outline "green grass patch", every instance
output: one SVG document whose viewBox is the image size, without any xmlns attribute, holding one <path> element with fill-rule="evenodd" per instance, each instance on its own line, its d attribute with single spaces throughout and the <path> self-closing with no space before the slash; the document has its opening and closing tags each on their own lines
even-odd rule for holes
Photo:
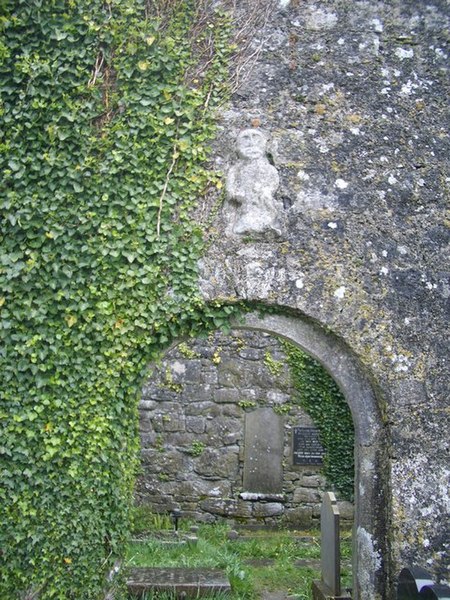
<svg viewBox="0 0 450 600">
<path fill-rule="evenodd" d="M 127 562 L 130 567 L 159 567 L 214 568 L 223 569 L 229 577 L 233 592 L 232 600 L 254 600 L 260 597 L 264 590 L 271 591 L 284 591 L 297 600 L 311 600 L 311 584 L 314 579 L 320 579 L 320 535 L 318 531 L 305 533 L 283 530 L 250 532 L 244 533 L 236 540 L 228 540 L 229 525 L 225 523 L 210 525 L 200 525 L 197 534 L 199 541 L 195 544 L 168 544 L 162 539 L 151 533 L 147 539 L 129 544 L 127 554 Z M 341 545 L 341 553 L 346 562 L 350 561 L 351 551 L 351 533 L 344 533 Z M 144 598 L 148 600 L 172 600 L 171 594 L 148 595 Z M 351 570 L 343 568 L 343 587 L 351 585 Z M 211 596 L 211 600 L 221 600 L 222 595 Z M 188 524 L 184 521 L 181 529 L 188 530 Z M 182 531 L 179 539 L 183 539 Z"/>
</svg>

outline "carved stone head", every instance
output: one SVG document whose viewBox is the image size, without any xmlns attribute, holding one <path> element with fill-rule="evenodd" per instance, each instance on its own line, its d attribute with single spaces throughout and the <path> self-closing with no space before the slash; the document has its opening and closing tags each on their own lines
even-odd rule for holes
<svg viewBox="0 0 450 600">
<path fill-rule="evenodd" d="M 261 130 L 255 129 L 245 129 L 238 135 L 236 144 L 239 157 L 245 160 L 254 160 L 263 157 L 266 152 L 267 139 L 265 135 Z"/>
</svg>

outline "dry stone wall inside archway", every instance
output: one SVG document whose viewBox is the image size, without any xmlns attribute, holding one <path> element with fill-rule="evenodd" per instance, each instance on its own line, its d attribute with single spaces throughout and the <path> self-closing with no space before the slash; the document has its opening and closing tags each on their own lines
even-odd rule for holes
<svg viewBox="0 0 450 600">
<path fill-rule="evenodd" d="M 284 351 L 279 340 L 265 333 L 240 329 L 228 335 L 218 332 L 207 339 L 200 339 L 180 344 L 169 352 L 144 385 L 140 408 L 142 473 L 136 489 L 136 499 L 160 514 L 177 508 L 182 510 L 183 515 L 203 522 L 226 518 L 250 524 L 285 525 L 297 528 L 307 528 L 318 525 L 322 492 L 328 488 L 319 465 L 296 466 L 293 462 L 293 427 L 314 427 L 314 422 L 297 404 Z M 259 428 L 257 433 L 261 443 L 269 448 L 268 455 L 274 456 L 275 466 L 256 468 L 256 488 L 246 485 L 246 447 L 245 432 L 249 430 L 252 418 Z M 353 505 L 341 499 L 340 506 L 344 523 L 349 527 L 353 514 Z M 280 478 L 280 486 L 269 493 L 259 493 L 271 476 Z M 282 447 L 280 453 L 273 449 L 277 425 L 282 427 Z M 259 411 L 268 412 L 267 428 L 260 417 Z M 258 452 L 248 460 L 259 460 Z"/>
</svg>

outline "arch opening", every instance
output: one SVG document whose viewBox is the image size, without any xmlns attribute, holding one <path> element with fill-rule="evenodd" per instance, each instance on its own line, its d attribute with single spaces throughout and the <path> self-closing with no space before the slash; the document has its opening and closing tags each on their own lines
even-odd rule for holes
<svg viewBox="0 0 450 600">
<path fill-rule="evenodd" d="M 340 388 L 350 408 L 353 418 L 355 434 L 355 498 L 353 572 L 354 576 L 353 597 L 362 600 L 376 600 L 389 597 L 387 591 L 389 556 L 386 533 L 387 509 L 385 492 L 388 484 L 388 472 L 386 468 L 384 434 L 380 413 L 375 395 L 370 383 L 360 367 L 357 360 L 343 342 L 317 325 L 298 317 L 272 314 L 263 316 L 248 312 L 243 322 L 233 323 L 233 330 L 247 330 L 261 332 L 282 338 L 297 346 L 321 363 Z"/>
</svg>

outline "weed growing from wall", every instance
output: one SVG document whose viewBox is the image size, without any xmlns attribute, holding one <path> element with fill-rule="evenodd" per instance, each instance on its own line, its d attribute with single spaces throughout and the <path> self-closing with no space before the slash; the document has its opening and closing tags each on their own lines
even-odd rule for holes
<svg viewBox="0 0 450 600">
<path fill-rule="evenodd" d="M 325 451 L 324 464 L 323 470 L 328 482 L 339 494 L 342 499 L 352 499 L 354 487 L 354 429 L 350 410 L 339 388 L 331 377 L 317 361 L 286 340 L 281 340 L 290 368 L 296 393 L 295 399 L 306 412 L 310 415 L 319 431 L 319 436 Z"/>
<path fill-rule="evenodd" d="M 202 250 L 202 229 L 189 218 L 198 197 L 217 181 L 203 166 L 213 131 L 212 112 L 223 96 L 227 75 L 229 18 L 193 1 L 145 2 L 141 0 L 6 0 L 0 4 L 0 89 L 1 254 L 0 275 L 1 339 L 0 474 L 0 597 L 12 600 L 34 590 L 41 599 L 99 599 L 114 559 L 121 554 L 126 536 L 137 453 L 136 404 L 146 366 L 172 339 L 222 325 L 233 308 L 205 307 L 196 290 L 197 262 Z"/>
</svg>

